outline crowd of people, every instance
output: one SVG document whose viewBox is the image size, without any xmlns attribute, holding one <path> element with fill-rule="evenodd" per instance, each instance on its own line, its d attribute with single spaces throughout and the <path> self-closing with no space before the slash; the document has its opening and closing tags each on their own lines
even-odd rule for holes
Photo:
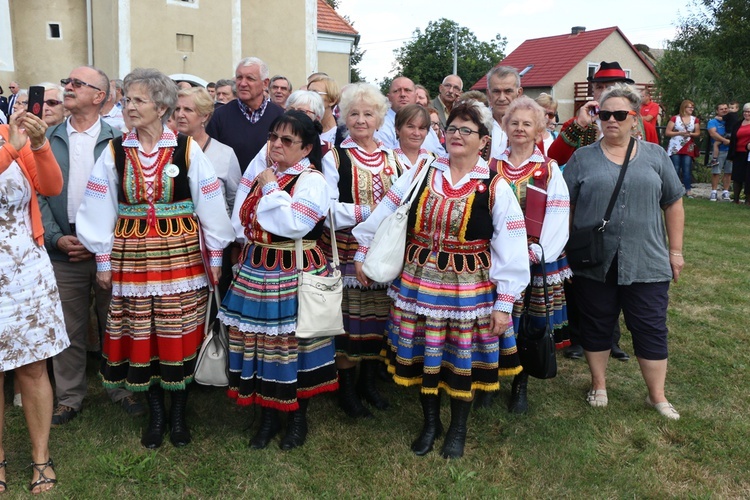
<svg viewBox="0 0 750 500">
<path fill-rule="evenodd" d="M 145 448 L 160 448 L 166 434 L 176 448 L 192 441 L 185 411 L 204 329 L 209 287 L 218 286 L 223 301 L 216 317 L 228 327 L 228 395 L 240 405 L 260 405 L 262 418 L 249 443 L 252 449 L 266 448 L 287 424 L 278 446 L 287 451 L 306 443 L 308 402 L 315 395 L 337 391 L 340 410 L 351 419 L 372 418 L 391 406 L 378 387 L 386 378 L 402 386 L 419 386 L 424 425 L 410 447 L 417 456 L 429 453 L 445 430 L 440 418 L 441 395 L 450 398 L 450 420 L 440 452 L 446 458 L 462 457 L 472 408 L 492 406 L 504 376 L 511 382 L 510 413 L 527 413 L 529 378 L 520 361 L 515 338 L 525 296 L 531 321 L 543 327 L 548 317 L 558 347 L 573 359 L 585 357 L 591 370 L 591 387 L 583 400 L 593 407 L 607 406 L 606 366 L 609 358 L 630 358 L 619 346 L 619 316 L 622 311 L 647 388 L 646 402 L 669 420 L 680 416 L 666 398 L 668 288 L 682 270 L 683 195 L 690 190 L 682 149 L 699 128 L 688 101 L 667 130 L 671 154 L 654 144 L 653 115 L 642 115 L 642 97 L 617 63 L 606 63 L 590 78 L 595 96 L 558 130 L 557 104 L 553 96 L 525 97 L 517 69 L 500 66 L 489 71 L 487 93 L 465 92 L 459 75 L 445 76 L 435 97 L 404 74 L 394 79 L 386 96 L 367 82 L 340 86 L 323 72 L 311 75 L 302 89 L 294 91 L 288 78 L 271 75 L 264 61 L 250 56 L 238 62 L 234 78 L 203 86 L 174 81 L 156 69 L 135 69 L 120 82 L 89 66 L 75 67 L 60 85 L 46 84 L 42 119 L 26 111 L 22 93 L 15 91 L 7 125 L 0 126 L 0 213 L 5 281 L 0 286 L 0 377 L 13 370 L 32 442 L 32 493 L 50 490 L 57 480 L 48 447 L 50 427 L 64 426 L 81 412 L 87 388 L 85 369 L 91 304 L 101 331 L 101 378 L 109 398 L 131 417 L 149 416 L 140 441 Z M 328 276 L 336 249 L 343 278 L 343 335 L 307 339 L 297 338 L 297 266 L 294 243 L 301 241 L 303 271 Z M 412 193 L 403 270 L 393 282 L 375 282 L 362 266 L 379 225 Z M 604 234 L 600 263 L 579 269 L 569 264 L 564 250 L 570 233 L 600 222 L 624 164 L 628 168 Z M 750 148 L 750 104 L 732 133 L 718 132 L 717 180 L 725 157 L 735 157 L 734 176 L 750 174 L 736 156 Z M 5 490 L 5 458 L 0 440 L 0 492 Z M 46 371 L 51 357 L 54 389 Z"/>
</svg>

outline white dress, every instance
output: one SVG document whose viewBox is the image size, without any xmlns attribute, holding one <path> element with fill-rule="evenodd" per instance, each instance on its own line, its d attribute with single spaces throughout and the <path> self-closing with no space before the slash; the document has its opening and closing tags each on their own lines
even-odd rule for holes
<svg viewBox="0 0 750 500">
<path fill-rule="evenodd" d="M 32 193 L 29 184 L 17 163 L 13 162 L 0 176 L 0 373 L 54 356 L 69 346 L 58 290 L 50 260 L 45 248 L 37 245 L 33 239 L 29 204 Z"/>
</svg>

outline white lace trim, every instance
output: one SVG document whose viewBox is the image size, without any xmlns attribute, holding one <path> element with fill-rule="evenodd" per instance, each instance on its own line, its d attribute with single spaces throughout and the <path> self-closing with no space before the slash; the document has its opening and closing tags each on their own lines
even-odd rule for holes
<svg viewBox="0 0 750 500">
<path fill-rule="evenodd" d="M 373 289 L 380 289 L 389 287 L 391 283 L 374 283 L 368 287 L 363 287 L 359 282 L 356 277 L 350 276 L 345 276 L 343 279 L 344 286 L 347 288 Z"/>
<path fill-rule="evenodd" d="M 276 336 L 286 334 L 293 334 L 296 330 L 296 321 L 292 324 L 283 325 L 283 329 L 277 325 L 264 327 L 256 325 L 251 325 L 233 317 L 228 317 L 220 310 L 216 317 L 224 324 L 231 327 L 236 327 L 240 332 L 247 333 L 259 333 L 270 336 Z"/>
<path fill-rule="evenodd" d="M 205 276 L 199 276 L 173 283 L 154 283 L 143 285 L 122 285 L 117 283 L 113 283 L 112 292 L 112 296 L 135 297 L 158 296 L 172 295 L 208 287 L 208 283 Z"/>
<path fill-rule="evenodd" d="M 421 306 L 410 302 L 406 302 L 398 298 L 398 292 L 391 290 L 387 294 L 395 301 L 394 305 L 400 309 L 422 315 L 432 318 L 441 319 L 468 320 L 476 319 L 481 317 L 490 316 L 493 310 L 492 307 L 476 308 L 469 311 L 460 311 L 448 309 L 438 309 Z"/>
</svg>

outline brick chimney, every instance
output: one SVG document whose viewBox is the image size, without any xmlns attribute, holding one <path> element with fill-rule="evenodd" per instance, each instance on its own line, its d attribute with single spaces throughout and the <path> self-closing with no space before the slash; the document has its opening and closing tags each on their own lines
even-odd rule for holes
<svg viewBox="0 0 750 500">
<path fill-rule="evenodd" d="M 586 28 L 583 26 L 575 26 L 571 28 L 571 35 L 577 35 L 583 32 L 585 32 Z"/>
</svg>

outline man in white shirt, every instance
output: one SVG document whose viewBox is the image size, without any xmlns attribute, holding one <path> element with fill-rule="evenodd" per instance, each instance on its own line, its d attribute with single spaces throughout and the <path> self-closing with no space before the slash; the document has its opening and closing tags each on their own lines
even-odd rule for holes
<svg viewBox="0 0 750 500">
<path fill-rule="evenodd" d="M 126 132 L 127 130 L 124 122 L 122 109 L 118 105 L 116 87 L 113 79 L 110 83 L 109 97 L 100 111 L 101 118 L 110 125 L 115 131 Z"/>
<path fill-rule="evenodd" d="M 382 141 L 386 149 L 394 149 L 400 146 L 396 135 L 395 124 L 395 119 L 396 113 L 406 105 L 416 103 L 416 88 L 414 82 L 410 79 L 403 76 L 398 76 L 392 81 L 389 92 L 387 96 L 391 104 L 391 107 L 386 114 L 383 125 L 374 135 L 376 139 Z M 428 134 L 423 144 L 423 148 L 440 156 L 444 156 L 446 153 L 433 129 L 430 126 Z"/>
<path fill-rule="evenodd" d="M 516 69 L 508 66 L 497 66 L 490 71 L 487 75 L 487 96 L 489 100 L 494 120 L 492 132 L 491 149 L 491 158 L 498 158 L 507 148 L 508 142 L 506 133 L 502 128 L 502 120 L 511 102 L 523 93 L 523 89 L 521 86 L 520 75 Z"/>
<path fill-rule="evenodd" d="M 110 81 L 104 73 L 93 67 L 83 66 L 72 70 L 69 77 L 60 81 L 64 86 L 63 105 L 71 114 L 66 121 L 48 129 L 47 136 L 63 175 L 64 184 L 61 195 L 50 197 L 39 196 L 45 232 L 45 244 L 53 266 L 63 307 L 63 312 L 70 343 L 69 347 L 53 358 L 57 404 L 52 415 L 52 427 L 63 425 L 80 414 L 87 387 L 86 372 L 86 342 L 89 326 L 89 307 L 92 288 L 94 293 L 100 330 L 105 327 L 111 292 L 96 285 L 96 265 L 92 254 L 85 249 L 76 236 L 75 225 L 76 215 L 82 201 L 88 180 L 97 158 L 112 139 L 121 134 L 100 118 L 101 106 L 109 99 Z M 134 398 L 132 393 L 124 389 L 106 389 L 112 401 L 118 402 L 127 413 L 133 416 L 145 414 L 145 407 Z"/>
</svg>

